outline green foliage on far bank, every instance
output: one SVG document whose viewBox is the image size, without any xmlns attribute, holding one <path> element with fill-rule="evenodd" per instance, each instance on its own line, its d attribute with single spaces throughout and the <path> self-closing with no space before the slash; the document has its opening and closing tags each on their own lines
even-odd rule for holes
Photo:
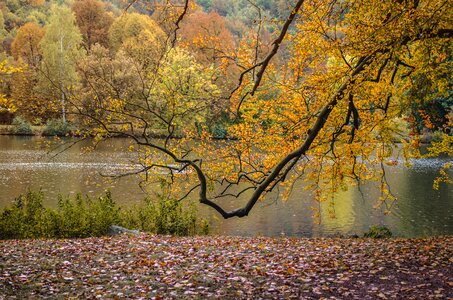
<svg viewBox="0 0 453 300">
<path fill-rule="evenodd" d="M 29 135 L 33 134 L 33 131 L 30 122 L 18 116 L 14 118 L 12 125 L 14 125 L 13 129 L 13 133 L 15 134 L 22 135 Z"/>
<path fill-rule="evenodd" d="M 0 239 L 47 238 L 75 238 L 107 235 L 110 225 L 118 225 L 147 232 L 159 234 L 169 234 L 183 236 L 187 235 L 208 234 L 209 226 L 206 220 L 202 220 L 198 218 L 194 207 L 190 205 L 186 206 L 176 200 L 160 197 L 155 201 L 146 199 L 140 204 L 129 209 L 118 207 L 113 200 L 110 191 L 96 198 L 84 197 L 79 194 L 73 198 L 58 196 L 58 207 L 55 209 L 43 207 L 44 193 L 29 191 L 25 194 L 20 196 L 8 207 L 0 211 Z"/>
<path fill-rule="evenodd" d="M 71 134 L 74 130 L 74 126 L 70 124 L 67 122 L 65 122 L 61 119 L 51 119 L 47 121 L 46 126 L 43 131 L 43 135 L 50 136 L 67 136 Z"/>
<path fill-rule="evenodd" d="M 369 238 L 378 238 L 376 239 L 383 238 L 388 238 L 392 237 L 392 233 L 389 228 L 388 228 L 385 226 L 374 225 L 370 227 L 368 231 L 364 233 L 364 237 Z"/>
</svg>

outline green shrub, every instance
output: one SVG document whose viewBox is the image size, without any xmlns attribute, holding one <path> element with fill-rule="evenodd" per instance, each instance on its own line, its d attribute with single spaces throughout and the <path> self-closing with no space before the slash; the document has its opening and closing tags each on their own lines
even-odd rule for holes
<svg viewBox="0 0 453 300">
<path fill-rule="evenodd" d="M 390 229 L 385 226 L 380 226 L 374 225 L 369 228 L 369 229 L 365 234 L 364 232 L 364 237 L 371 238 L 390 238 L 392 235 L 392 231 L 391 233 Z"/>
<path fill-rule="evenodd" d="M 47 121 L 46 126 L 43 131 L 43 135 L 52 136 L 66 136 L 71 134 L 74 130 L 73 126 L 69 123 L 67 122 L 63 122 L 63 120 L 61 119 L 51 119 Z"/>
<path fill-rule="evenodd" d="M 442 141 L 443 136 L 443 132 L 440 130 L 436 131 L 434 131 L 431 136 L 431 142 L 438 142 Z"/>
<path fill-rule="evenodd" d="M 107 191 L 105 196 L 101 196 L 96 199 L 84 198 L 79 194 L 74 199 L 64 198 L 60 195 L 58 201 L 57 217 L 58 222 L 57 235 L 59 237 L 77 237 L 100 236 L 107 234 L 109 227 L 120 222 L 119 212 L 120 208 L 116 207 L 109 191 Z"/>
<path fill-rule="evenodd" d="M 48 232 L 47 223 L 43 221 L 46 219 L 46 209 L 43 207 L 42 202 L 44 196 L 42 192 L 33 192 L 29 191 L 24 195 L 20 196 L 14 200 L 12 206 L 4 209 L 0 216 L 0 238 L 14 238 L 18 237 L 25 238 L 36 238 L 44 235 L 44 232 Z"/>
<path fill-rule="evenodd" d="M 155 212 L 155 229 L 157 234 L 170 234 L 182 236 L 195 234 L 196 228 L 196 214 L 193 208 L 193 205 L 188 206 L 186 210 L 183 210 L 182 202 L 175 199 L 169 199 L 162 197 L 158 197 Z"/>
<path fill-rule="evenodd" d="M 73 198 L 58 196 L 58 205 L 56 209 L 45 208 L 43 205 L 44 193 L 29 191 L 14 200 L 11 206 L 4 209 L 0 214 L 0 239 L 42 238 L 76 238 L 106 235 L 111 225 L 119 225 L 132 229 L 159 234 L 185 235 L 208 234 L 210 226 L 206 220 L 197 218 L 195 207 L 191 205 L 186 205 L 176 200 L 159 197 L 154 202 L 147 198 L 140 204 L 126 210 L 116 206 L 109 191 L 103 195 L 94 199 L 77 195 Z"/>
<path fill-rule="evenodd" d="M 228 135 L 228 131 L 225 125 L 221 124 L 216 124 L 212 127 L 211 131 L 214 138 L 219 139 L 226 139 Z"/>
<path fill-rule="evenodd" d="M 122 212 L 122 226 L 148 232 L 159 234 L 166 234 L 182 236 L 201 234 L 209 234 L 209 226 L 207 221 L 203 219 L 199 221 L 194 205 L 191 203 L 185 206 L 183 202 L 173 199 L 169 199 L 162 196 L 158 196 L 156 201 L 146 198 L 141 205 L 135 207 Z"/>
<path fill-rule="evenodd" d="M 14 134 L 29 135 L 33 133 L 33 131 L 30 123 L 26 120 L 18 116 L 14 118 L 12 123 L 14 126 L 13 132 Z"/>
</svg>

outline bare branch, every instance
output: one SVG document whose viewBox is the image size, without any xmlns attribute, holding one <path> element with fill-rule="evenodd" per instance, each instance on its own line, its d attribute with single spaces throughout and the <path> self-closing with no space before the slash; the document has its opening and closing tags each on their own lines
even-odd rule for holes
<svg viewBox="0 0 453 300">
<path fill-rule="evenodd" d="M 171 45 L 172 43 L 172 47 L 175 47 L 177 39 L 177 32 L 180 28 L 180 23 L 183 19 L 185 15 L 186 15 L 188 10 L 189 0 L 185 0 L 184 5 L 183 12 L 179 15 L 177 21 L 176 19 L 175 26 L 174 35 Z"/>
<path fill-rule="evenodd" d="M 237 91 L 242 84 L 244 75 L 254 70 L 258 67 L 260 67 L 254 79 L 254 85 L 251 90 L 246 92 L 244 96 L 242 97 L 236 110 L 238 112 L 240 111 L 240 107 L 243 102 L 248 95 L 253 96 L 260 84 L 262 80 L 263 75 L 273 57 L 276 55 L 285 37 L 290 26 L 293 22 L 300 9 L 304 2 L 304 0 L 299 0 L 296 4 L 288 17 L 285 22 L 282 28 L 278 37 L 272 43 L 273 47 L 269 54 L 262 61 L 258 63 L 241 73 L 238 85 L 231 94 L 231 96 Z"/>
</svg>

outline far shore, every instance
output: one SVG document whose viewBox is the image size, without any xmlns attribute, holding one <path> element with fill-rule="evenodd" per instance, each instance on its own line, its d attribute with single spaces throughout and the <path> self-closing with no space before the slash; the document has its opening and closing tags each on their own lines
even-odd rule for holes
<svg viewBox="0 0 453 300">
<path fill-rule="evenodd" d="M 52 136 L 50 135 L 45 135 L 44 133 L 45 125 L 35 126 L 31 126 L 32 130 L 32 134 L 18 134 L 14 132 L 15 125 L 0 125 L 0 135 L 15 136 Z M 420 142 L 423 144 L 430 144 L 433 140 L 433 133 L 426 133 L 421 136 Z M 158 131 L 153 132 L 150 137 L 155 138 L 166 138 L 165 134 Z M 81 135 L 73 134 L 68 135 L 74 137 L 78 137 Z M 176 136 L 173 138 L 181 138 L 180 136 Z M 125 136 L 119 135 L 117 137 L 123 137 Z M 400 143 L 400 141 L 395 141 L 395 143 Z M 217 138 L 220 139 L 225 139 L 223 138 Z"/>
</svg>

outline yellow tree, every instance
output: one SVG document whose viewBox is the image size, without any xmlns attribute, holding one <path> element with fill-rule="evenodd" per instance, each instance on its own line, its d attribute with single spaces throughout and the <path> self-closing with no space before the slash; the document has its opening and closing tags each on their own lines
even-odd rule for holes
<svg viewBox="0 0 453 300">
<path fill-rule="evenodd" d="M 391 155 L 393 142 L 401 140 L 395 119 L 405 114 L 410 100 L 404 93 L 413 86 L 415 74 L 437 74 L 432 77 L 438 94 L 446 93 L 446 82 L 435 78 L 451 78 L 451 62 L 445 44 L 451 44 L 453 33 L 451 16 L 453 11 L 451 1 L 403 0 L 366 1 L 298 0 L 278 31 L 267 55 L 257 60 L 254 51 L 259 43 L 239 45 L 242 52 L 237 59 L 243 67 L 237 87 L 233 89 L 229 98 L 231 105 L 230 112 L 235 121 L 229 129 L 231 141 L 214 144 L 212 138 L 203 128 L 185 127 L 183 140 L 174 140 L 173 122 L 168 122 L 166 139 L 159 141 L 150 139 L 148 133 L 155 119 L 171 120 L 153 104 L 145 102 L 153 118 L 132 114 L 127 110 L 128 98 L 117 99 L 103 110 L 115 113 L 115 120 L 121 120 L 125 130 L 112 130 L 112 117 L 104 119 L 88 116 L 99 124 L 104 136 L 116 133 L 125 134 L 136 142 L 146 154 L 142 161 L 145 178 L 166 176 L 166 184 L 178 183 L 184 189 L 172 189 L 182 198 L 197 190 L 200 202 L 212 207 L 225 218 L 247 216 L 259 200 L 278 188 L 284 187 L 284 197 L 299 180 L 305 180 L 319 201 L 325 200 L 347 186 L 374 179 L 380 183 L 382 192 L 381 203 L 388 204 L 393 198 L 387 187 L 384 165 L 392 165 Z M 220 199 L 227 196 L 245 197 L 246 204 L 230 211 L 221 206 Z M 445 135 L 434 152 L 451 154 L 452 137 Z M 284 64 L 273 63 L 284 42 L 288 42 L 290 56 Z M 196 109 L 189 104 L 186 111 L 177 110 L 176 116 L 183 119 L 195 113 Z M 428 62 L 434 53 L 439 59 L 435 70 Z M 418 145 L 416 140 L 405 142 L 408 147 Z M 184 17 L 185 11 L 176 19 L 176 30 L 180 19 Z M 183 96 L 187 86 L 178 86 Z M 165 168 L 168 172 L 156 172 L 156 168 Z M 174 88 L 163 81 L 164 87 Z M 411 152 L 405 149 L 406 158 Z"/>
<path fill-rule="evenodd" d="M 5 94 L 4 93 L 3 85 L 4 81 L 3 79 L 7 76 L 11 76 L 16 73 L 21 72 L 20 68 L 13 67 L 8 64 L 7 61 L 2 61 L 4 62 L 0 62 L 0 89 L 1 87 L 0 94 L 0 114 L 8 114 L 14 113 L 17 109 L 17 108 L 13 101 Z"/>
<path fill-rule="evenodd" d="M 156 65 L 163 55 L 166 41 L 166 35 L 155 21 L 148 16 L 135 13 L 126 13 L 115 19 L 111 27 L 109 33 L 110 44 L 113 52 L 123 51 L 124 53 L 135 61 L 135 67 L 144 77 L 151 69 L 155 69 Z"/>
</svg>

